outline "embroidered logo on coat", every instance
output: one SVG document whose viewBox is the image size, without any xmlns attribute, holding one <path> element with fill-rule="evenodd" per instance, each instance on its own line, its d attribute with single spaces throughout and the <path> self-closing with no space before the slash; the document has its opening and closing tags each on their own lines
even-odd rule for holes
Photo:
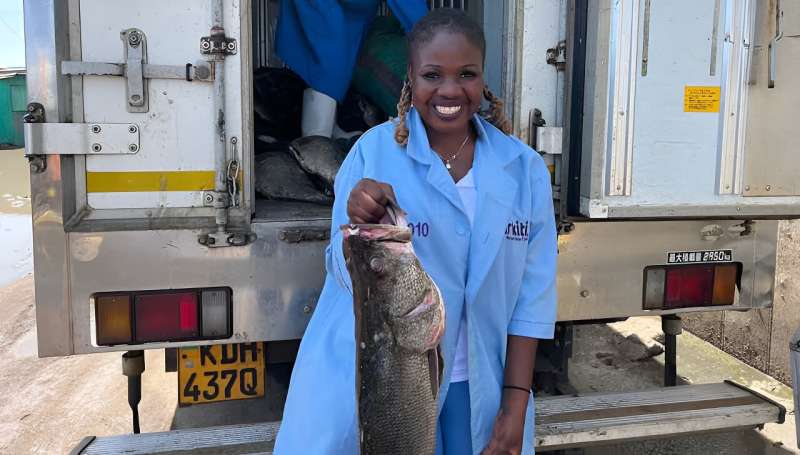
<svg viewBox="0 0 800 455">
<path fill-rule="evenodd" d="M 530 222 L 526 221 L 515 221 L 508 224 L 505 233 L 506 239 L 510 240 L 519 241 L 527 241 L 529 237 L 529 232 Z"/>
</svg>

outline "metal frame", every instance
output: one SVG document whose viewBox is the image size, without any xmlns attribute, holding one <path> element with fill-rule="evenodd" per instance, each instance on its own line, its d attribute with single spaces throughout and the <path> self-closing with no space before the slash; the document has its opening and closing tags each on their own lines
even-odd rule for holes
<svg viewBox="0 0 800 455">
<path fill-rule="evenodd" d="M 723 57 L 723 67 L 729 67 L 728 76 L 724 81 L 725 88 L 724 95 L 725 104 L 720 108 L 723 116 L 722 137 L 720 153 L 718 194 L 741 194 L 742 180 L 742 170 L 745 140 L 748 98 L 747 81 L 750 71 L 755 15 L 755 0 L 744 0 L 728 2 L 724 13 L 732 19 L 726 26 L 730 33 L 726 36 Z M 728 14 L 730 7 L 734 11 Z"/>
<path fill-rule="evenodd" d="M 611 135 L 608 145 L 609 155 L 609 164 L 607 174 L 608 184 L 605 193 L 610 196 L 630 196 L 633 160 L 633 142 L 635 111 L 637 68 L 636 64 L 639 47 L 638 41 L 639 17 L 639 0 L 623 0 L 618 2 L 619 8 L 613 8 L 612 25 L 617 31 L 611 35 L 613 50 L 608 66 L 613 69 L 609 79 L 614 80 L 613 97 L 609 106 Z"/>
<path fill-rule="evenodd" d="M 74 353 L 72 319 L 64 316 L 71 314 L 69 259 L 69 252 L 67 235 L 64 229 L 64 219 L 75 212 L 74 202 L 68 182 L 73 172 L 73 158 L 56 155 L 46 156 L 47 167 L 43 172 L 31 174 L 31 197 L 32 201 L 34 273 L 39 279 L 35 279 L 37 334 L 38 351 L 40 356 L 66 355 Z M 46 120 L 62 122 L 72 120 L 70 109 L 71 87 L 68 81 L 58 73 L 58 62 L 68 56 L 67 3 L 57 0 L 25 0 L 24 5 L 24 16 L 26 35 L 26 65 L 29 71 L 27 78 L 28 102 L 39 102 L 44 107 Z"/>
</svg>

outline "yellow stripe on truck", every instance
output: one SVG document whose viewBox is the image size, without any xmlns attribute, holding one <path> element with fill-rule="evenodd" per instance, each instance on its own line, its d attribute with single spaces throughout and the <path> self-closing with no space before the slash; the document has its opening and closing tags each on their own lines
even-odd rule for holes
<svg viewBox="0 0 800 455">
<path fill-rule="evenodd" d="M 86 172 L 87 193 L 123 192 L 153 192 L 176 191 L 198 191 L 214 189 L 215 171 L 163 171 L 129 172 Z"/>
</svg>

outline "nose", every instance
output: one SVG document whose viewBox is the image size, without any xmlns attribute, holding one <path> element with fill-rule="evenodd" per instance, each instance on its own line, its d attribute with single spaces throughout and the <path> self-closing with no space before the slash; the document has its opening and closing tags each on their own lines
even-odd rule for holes
<svg viewBox="0 0 800 455">
<path fill-rule="evenodd" d="M 462 90 L 459 83 L 458 79 L 448 78 L 444 78 L 444 79 L 438 88 L 437 93 L 440 96 L 448 98 L 456 98 L 461 94 Z"/>
</svg>

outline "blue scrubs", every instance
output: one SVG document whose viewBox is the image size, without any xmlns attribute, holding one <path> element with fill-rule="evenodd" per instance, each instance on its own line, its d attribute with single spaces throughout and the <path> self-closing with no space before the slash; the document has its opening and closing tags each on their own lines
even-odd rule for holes
<svg viewBox="0 0 800 455">
<path fill-rule="evenodd" d="M 457 341 L 457 328 L 463 311 L 468 311 L 469 397 L 472 452 L 479 453 L 488 443 L 501 398 L 507 338 L 508 334 L 544 339 L 553 337 L 556 310 L 556 234 L 549 173 L 540 156 L 516 138 L 506 135 L 477 115 L 473 122 L 478 133 L 473 170 L 478 196 L 474 223 L 471 227 L 454 182 L 437 154 L 431 149 L 419 114 L 413 109 L 408 113 L 409 143 L 404 149 L 394 142 L 394 123 L 388 122 L 371 129 L 358 140 L 336 176 L 331 238 L 326 254 L 326 280 L 316 309 L 303 337 L 290 384 L 282 426 L 276 442 L 275 454 L 358 454 L 358 436 L 355 400 L 355 344 L 351 284 L 343 256 L 340 226 L 347 223 L 346 204 L 349 193 L 359 180 L 366 177 L 391 184 L 414 230 L 412 244 L 423 266 L 440 288 L 446 305 L 446 331 L 441 343 L 445 367 L 440 396 L 440 410 L 449 394 L 451 369 Z M 533 397 L 527 411 L 523 454 L 533 454 Z"/>
<path fill-rule="evenodd" d="M 341 102 L 344 98 L 350 83 L 363 36 L 377 11 L 379 0 L 281 0 L 276 36 L 278 56 L 311 87 Z M 424 0 L 389 0 L 388 5 L 408 33 L 413 27 L 414 23 L 427 13 L 427 6 Z"/>
</svg>

